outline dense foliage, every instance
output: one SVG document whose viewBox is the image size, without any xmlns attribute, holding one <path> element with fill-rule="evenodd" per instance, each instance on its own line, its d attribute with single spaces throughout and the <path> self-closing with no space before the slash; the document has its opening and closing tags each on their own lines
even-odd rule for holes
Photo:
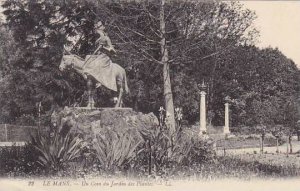
<svg viewBox="0 0 300 191">
<path fill-rule="evenodd" d="M 170 179 L 172 178 L 189 179 L 193 176 L 193 180 L 200 179 L 215 180 L 224 178 L 224 174 L 228 178 L 238 178 L 248 180 L 259 178 L 268 178 L 275 179 L 273 178 L 299 177 L 299 166 L 295 165 L 295 161 L 298 160 L 296 156 L 293 157 L 291 161 L 286 160 L 286 155 L 264 155 L 254 154 L 250 155 L 248 154 L 240 157 L 231 157 L 229 156 L 219 157 L 214 160 L 208 161 L 204 163 L 196 164 L 189 166 L 184 166 L 180 165 L 173 169 L 173 171 L 169 171 L 168 176 L 161 176 L 164 178 Z M 43 170 L 38 167 L 36 162 L 34 162 L 37 158 L 32 147 L 26 147 L 22 148 L 18 147 L 13 147 L 1 148 L 0 153 L 1 158 L 0 163 L 0 177 L 29 177 L 31 178 L 45 176 L 49 178 L 51 174 L 46 174 Z M 95 178 L 96 175 L 99 179 L 99 175 L 106 177 L 111 174 L 99 172 L 97 166 L 90 164 L 95 170 L 84 171 L 78 170 L 74 167 L 71 171 L 61 171 L 51 176 L 56 178 L 67 175 L 67 176 L 78 177 Z M 122 177 L 124 176 L 134 178 L 143 178 L 148 177 L 149 179 L 148 173 L 139 174 L 128 171 L 124 171 L 120 174 L 114 176 L 117 177 Z M 157 180 L 159 176 L 152 176 L 150 177 Z"/>
<path fill-rule="evenodd" d="M 294 125 L 299 117 L 297 114 L 297 100 L 299 93 L 299 71 L 293 61 L 287 58 L 277 49 L 273 49 L 269 48 L 261 50 L 252 46 L 239 47 L 228 54 L 225 58 L 220 58 L 218 72 L 219 76 L 215 83 L 215 89 L 212 90 L 212 96 L 215 97 L 214 102 L 211 106 L 213 111 L 218 111 L 218 108 L 222 107 L 226 95 L 230 96 L 232 113 L 231 118 L 233 125 L 245 125 L 252 126 L 260 124 L 269 125 L 279 124 L 288 125 Z M 220 118 L 220 112 L 215 115 Z"/>
<path fill-rule="evenodd" d="M 27 145 L 23 147 L 18 146 L 2 147 L 0 149 L 0 154 L 1 158 L 0 163 L 0 175 L 1 177 L 5 176 L 9 176 L 13 177 L 18 176 L 26 176 L 24 175 L 31 176 L 41 173 L 42 169 L 38 167 L 38 162 L 37 164 L 38 156 L 38 152 L 34 149 L 32 145 Z"/>
</svg>

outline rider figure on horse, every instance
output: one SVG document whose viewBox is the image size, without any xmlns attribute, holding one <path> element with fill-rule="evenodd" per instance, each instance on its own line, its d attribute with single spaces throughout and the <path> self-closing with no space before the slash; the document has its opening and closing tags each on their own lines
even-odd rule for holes
<svg viewBox="0 0 300 191">
<path fill-rule="evenodd" d="M 107 88 L 113 91 L 118 92 L 118 98 L 114 99 L 115 107 L 122 107 L 123 103 L 122 100 L 122 96 L 124 92 L 128 93 L 129 91 L 127 84 L 126 75 L 125 69 L 111 61 L 110 57 L 116 52 L 109 37 L 105 32 L 105 28 L 100 21 L 95 24 L 95 31 L 99 36 L 95 42 L 96 46 L 95 50 L 92 54 L 88 55 L 83 59 L 75 55 L 63 55 L 62 61 L 60 65 L 60 69 L 63 70 L 67 66 L 71 66 L 80 74 L 87 80 L 88 105 L 86 106 L 93 108 L 95 103 L 93 97 L 95 90 L 94 82 L 96 82 L 96 89 L 102 85 Z"/>
<path fill-rule="evenodd" d="M 117 53 L 112 44 L 111 40 L 108 36 L 105 31 L 105 26 L 103 25 L 101 21 L 100 21 L 96 23 L 95 26 L 96 33 L 100 35 L 100 36 L 95 42 L 97 46 L 96 50 L 94 51 L 92 55 L 102 55 L 103 57 L 103 62 L 105 62 L 109 64 L 113 63 L 112 62 L 110 58 L 110 55 Z M 98 82 L 96 85 L 96 89 L 97 88 L 101 86 L 101 83 Z"/>
<path fill-rule="evenodd" d="M 106 33 L 104 32 L 105 28 L 101 21 L 99 21 L 99 22 L 95 24 L 96 31 L 100 36 L 96 41 L 96 43 L 98 46 L 96 50 L 95 50 L 93 54 L 96 55 L 99 51 L 99 50 L 104 52 L 101 53 L 105 53 L 105 52 L 110 54 L 112 53 L 116 53 L 116 51 L 113 46 L 110 39 Z"/>
</svg>

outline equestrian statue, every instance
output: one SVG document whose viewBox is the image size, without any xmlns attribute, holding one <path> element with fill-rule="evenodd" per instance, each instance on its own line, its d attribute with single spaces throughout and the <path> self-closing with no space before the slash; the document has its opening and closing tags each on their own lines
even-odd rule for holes
<svg viewBox="0 0 300 191">
<path fill-rule="evenodd" d="M 120 66 L 112 61 L 108 55 L 116 53 L 114 48 L 109 37 L 104 31 L 105 28 L 101 22 L 96 23 L 96 30 L 100 37 L 96 41 L 97 47 L 92 55 L 87 55 L 84 59 L 74 54 L 64 55 L 60 64 L 59 69 L 62 71 L 67 68 L 70 67 L 74 69 L 87 80 L 87 84 L 88 102 L 87 107 L 94 108 L 95 104 L 93 96 L 95 89 L 94 87 L 98 88 L 102 85 L 107 88 L 116 92 L 118 92 L 118 97 L 116 101 L 115 107 L 122 107 L 123 103 L 122 99 L 124 93 L 128 93 L 129 91 L 127 84 L 126 75 L 125 69 Z M 93 82 L 96 81 L 96 84 Z"/>
</svg>

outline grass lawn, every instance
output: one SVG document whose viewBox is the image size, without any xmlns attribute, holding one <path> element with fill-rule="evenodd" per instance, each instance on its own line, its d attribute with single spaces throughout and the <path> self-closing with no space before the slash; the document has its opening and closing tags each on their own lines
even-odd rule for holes
<svg viewBox="0 0 300 191">
<path fill-rule="evenodd" d="M 262 164 L 267 164 L 272 165 L 278 167 L 288 167 L 299 168 L 300 171 L 300 155 L 298 154 L 291 154 L 287 156 L 286 154 L 275 154 L 271 153 L 273 154 L 244 154 L 232 156 L 235 158 L 241 159 L 241 160 L 249 162 L 256 161 Z"/>
<path fill-rule="evenodd" d="M 226 138 L 225 135 L 219 134 L 213 134 L 209 136 L 216 141 L 216 145 L 218 149 L 232 149 L 249 148 L 260 147 L 260 137 L 261 136 L 252 134 L 253 135 L 230 135 L 232 136 Z M 267 147 L 276 146 L 276 141 L 275 137 L 269 136 L 265 138 L 264 142 L 264 146 Z"/>
</svg>

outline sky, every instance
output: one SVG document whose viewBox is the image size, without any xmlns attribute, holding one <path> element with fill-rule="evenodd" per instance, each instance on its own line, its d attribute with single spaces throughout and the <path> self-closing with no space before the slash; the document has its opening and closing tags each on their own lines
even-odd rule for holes
<svg viewBox="0 0 300 191">
<path fill-rule="evenodd" d="M 255 45 L 262 48 L 269 47 L 277 48 L 282 52 L 289 58 L 293 60 L 297 65 L 300 69 L 300 1 L 243 1 L 244 7 L 255 11 L 258 17 L 254 23 L 256 27 L 260 32 L 259 42 Z"/>
<path fill-rule="evenodd" d="M 270 47 L 277 48 L 284 53 L 287 57 L 291 59 L 297 64 L 298 68 L 300 68 L 300 1 L 242 1 L 244 7 L 256 12 L 258 18 L 255 20 L 254 24 L 260 32 L 260 36 L 256 45 L 261 48 Z M 4 0 L 0 0 L 0 3 Z M 0 13 L 2 10 L 0 7 Z M 1 19 L 1 13 L 0 16 Z"/>
</svg>

